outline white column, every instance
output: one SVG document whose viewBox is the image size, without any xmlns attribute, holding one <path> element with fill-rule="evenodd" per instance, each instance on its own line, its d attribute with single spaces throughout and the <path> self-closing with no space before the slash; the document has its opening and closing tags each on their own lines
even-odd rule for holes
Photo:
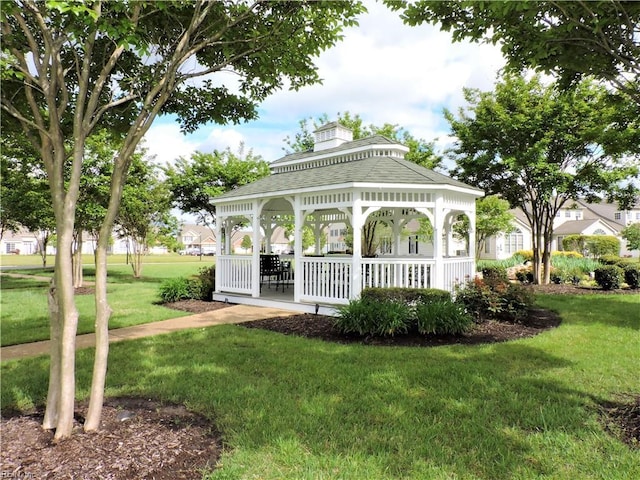
<svg viewBox="0 0 640 480">
<path fill-rule="evenodd" d="M 350 296 L 352 299 L 360 297 L 361 292 L 361 286 L 362 282 L 361 275 L 362 237 L 362 229 L 364 221 L 361 203 L 360 192 L 354 192 L 353 196 L 352 219 L 353 241 L 352 271 L 350 278 L 351 285 L 350 292 Z"/>
<path fill-rule="evenodd" d="M 304 213 L 302 210 L 300 195 L 296 195 L 294 199 L 294 280 L 294 302 L 300 302 L 304 277 L 302 254 L 302 230 L 304 223 Z"/>
<path fill-rule="evenodd" d="M 222 237 L 222 223 L 224 220 L 219 216 L 216 217 L 215 224 L 216 252 L 217 256 L 221 255 L 222 249 L 222 245 L 221 241 Z M 215 268 L 215 292 L 220 292 L 220 286 L 222 283 L 222 268 Z"/>
<path fill-rule="evenodd" d="M 469 221 L 468 246 L 468 253 L 469 257 L 475 260 L 476 256 L 476 221 L 475 210 L 473 211 L 465 212 L 468 217 Z M 475 262 L 474 264 L 474 272 L 475 270 Z"/>
<path fill-rule="evenodd" d="M 232 255 L 232 224 L 231 219 L 227 218 L 224 223 L 224 249 L 225 255 Z"/>
<path fill-rule="evenodd" d="M 455 221 L 455 217 L 452 215 L 450 215 L 445 225 L 446 245 L 445 252 L 445 256 L 449 257 L 454 255 L 453 250 L 453 222 Z"/>
<path fill-rule="evenodd" d="M 271 245 L 271 238 L 273 234 L 274 227 L 270 218 L 265 220 L 263 227 L 265 232 L 265 254 L 269 254 L 273 253 Z"/>
<path fill-rule="evenodd" d="M 260 210 L 259 201 L 254 199 L 253 206 L 253 211 L 251 220 L 252 224 L 253 234 L 252 243 L 253 247 L 252 260 L 252 297 L 260 297 Z"/>
<path fill-rule="evenodd" d="M 444 255 L 443 235 L 444 219 L 444 201 L 442 193 L 438 192 L 436 195 L 434 209 L 433 213 L 434 217 L 433 234 L 434 256 L 434 273 L 431 286 L 434 288 L 444 289 L 445 285 L 444 276 L 444 263 L 443 259 Z"/>
</svg>

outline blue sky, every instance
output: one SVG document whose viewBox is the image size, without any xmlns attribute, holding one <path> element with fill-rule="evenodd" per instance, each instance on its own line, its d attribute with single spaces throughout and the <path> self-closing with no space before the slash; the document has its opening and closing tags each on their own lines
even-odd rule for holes
<svg viewBox="0 0 640 480">
<path fill-rule="evenodd" d="M 450 35 L 434 26 L 409 27 L 403 24 L 396 13 L 373 1 L 365 1 L 370 12 L 360 17 L 360 26 L 346 29 L 344 40 L 318 58 L 316 62 L 323 84 L 306 87 L 296 92 L 284 90 L 273 95 L 260 106 L 260 119 L 245 124 L 222 126 L 212 124 L 204 125 L 191 135 L 183 136 L 173 118 L 159 118 L 146 135 L 146 146 L 159 164 L 171 162 L 179 156 L 188 156 L 194 151 L 208 152 L 229 147 L 236 150 L 241 141 L 268 162 L 283 156 L 284 139 L 298 132 L 298 122 L 302 119 L 327 113 L 332 120 L 338 112 L 348 111 L 361 116 L 366 124 L 394 123 L 404 127 L 415 136 L 442 145 L 449 143 L 448 126 L 442 114 L 444 108 L 454 110 L 463 105 L 462 88 L 467 87 L 491 90 L 504 61 L 497 46 L 452 42 Z"/>
</svg>

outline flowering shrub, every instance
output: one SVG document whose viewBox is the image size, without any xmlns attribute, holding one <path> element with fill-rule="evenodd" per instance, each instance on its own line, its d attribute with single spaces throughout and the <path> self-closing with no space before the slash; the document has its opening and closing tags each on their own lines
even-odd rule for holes
<svg viewBox="0 0 640 480">
<path fill-rule="evenodd" d="M 526 317 L 533 303 L 533 296 L 528 290 L 520 285 L 512 284 L 507 281 L 498 281 L 488 282 L 484 279 L 476 278 L 466 283 L 462 288 L 457 289 L 455 301 L 463 306 L 468 313 L 473 316 L 477 323 L 491 318 L 515 322 L 520 321 Z"/>
</svg>

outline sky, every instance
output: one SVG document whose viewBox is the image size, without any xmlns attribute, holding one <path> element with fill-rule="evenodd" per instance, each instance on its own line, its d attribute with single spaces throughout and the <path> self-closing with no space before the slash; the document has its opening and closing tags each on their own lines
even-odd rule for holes
<svg viewBox="0 0 640 480">
<path fill-rule="evenodd" d="M 414 27 L 404 25 L 398 15 L 377 2 L 364 0 L 369 12 L 360 17 L 359 26 L 345 29 L 343 40 L 320 56 L 316 61 L 323 83 L 292 91 L 283 90 L 272 95 L 259 107 L 259 119 L 244 124 L 223 126 L 212 124 L 202 125 L 194 134 L 182 135 L 173 117 L 160 117 L 145 135 L 146 146 L 159 164 L 171 163 L 180 156 L 187 157 L 195 150 L 206 153 L 231 147 L 235 152 L 241 143 L 268 162 L 284 156 L 285 138 L 294 136 L 299 130 L 299 120 L 311 117 L 316 118 L 325 113 L 334 121 L 339 112 L 349 111 L 352 115 L 359 114 L 366 125 L 396 124 L 406 129 L 415 137 L 434 142 L 441 148 L 450 143 L 448 124 L 443 115 L 443 108 L 455 111 L 464 104 L 463 87 L 477 88 L 485 91 L 492 90 L 499 71 L 505 64 L 498 47 L 484 44 L 452 43 L 450 34 L 439 30 L 438 26 L 425 25 Z"/>
</svg>

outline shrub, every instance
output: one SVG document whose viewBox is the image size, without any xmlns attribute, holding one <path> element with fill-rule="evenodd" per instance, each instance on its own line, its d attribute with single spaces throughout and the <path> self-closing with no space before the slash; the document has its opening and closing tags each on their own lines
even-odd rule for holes
<svg viewBox="0 0 640 480">
<path fill-rule="evenodd" d="M 201 297 L 202 300 L 211 301 L 212 299 L 212 295 L 215 290 L 215 265 L 207 267 L 203 267 L 199 270 L 198 277 L 200 281 L 202 286 Z"/>
<path fill-rule="evenodd" d="M 379 301 L 361 298 L 356 300 L 352 300 L 346 305 L 338 308 L 338 315 L 334 320 L 334 328 L 342 333 L 356 333 L 363 336 L 369 335 L 392 336 L 399 333 L 407 333 L 413 322 L 413 315 L 410 307 L 403 303 L 389 300 Z"/>
<path fill-rule="evenodd" d="M 162 303 L 168 303 L 188 299 L 201 299 L 203 287 L 201 281 L 196 278 L 176 278 L 168 279 L 162 282 L 159 288 L 159 293 Z"/>
<path fill-rule="evenodd" d="M 380 301 L 393 301 L 411 305 L 419 303 L 429 303 L 435 301 L 451 300 L 451 295 L 449 291 L 432 288 L 426 289 L 407 288 L 396 287 L 392 288 L 365 288 L 360 295 L 363 300 Z"/>
<path fill-rule="evenodd" d="M 640 265 L 626 265 L 624 268 L 624 281 L 628 284 L 629 288 L 636 289 L 640 287 Z"/>
<path fill-rule="evenodd" d="M 582 254 L 576 251 L 555 251 L 551 253 L 552 257 L 552 261 L 559 257 L 562 258 L 584 258 Z"/>
<path fill-rule="evenodd" d="M 606 255 L 615 255 L 619 253 L 620 249 L 620 240 L 614 236 L 598 235 L 593 235 L 588 237 L 586 243 L 586 247 L 590 255 L 596 258 Z"/>
<path fill-rule="evenodd" d="M 507 269 L 501 266 L 494 266 L 490 267 L 486 267 L 482 269 L 482 276 L 486 283 L 492 284 L 502 282 L 508 282 Z"/>
<path fill-rule="evenodd" d="M 595 275 L 595 280 L 600 287 L 604 290 L 614 290 L 619 288 L 623 280 L 623 270 L 616 265 L 606 265 L 595 269 L 594 273 Z"/>
<path fill-rule="evenodd" d="M 522 263 L 527 262 L 533 261 L 533 250 L 520 250 L 516 252 L 515 251 L 514 257 L 517 256 L 523 259 Z"/>
<path fill-rule="evenodd" d="M 466 313 L 463 306 L 449 301 L 438 301 L 430 303 L 417 305 L 415 315 L 416 315 L 418 331 L 422 334 L 444 334 L 459 335 L 469 330 L 473 323 L 472 317 Z"/>
<path fill-rule="evenodd" d="M 466 311 L 472 315 L 476 321 L 481 322 L 489 318 L 494 318 L 509 321 L 519 321 L 527 315 L 533 303 L 533 297 L 524 287 L 506 282 L 498 282 L 491 284 L 477 278 L 468 282 L 464 287 L 457 290 L 455 302 L 464 307 Z"/>
</svg>

